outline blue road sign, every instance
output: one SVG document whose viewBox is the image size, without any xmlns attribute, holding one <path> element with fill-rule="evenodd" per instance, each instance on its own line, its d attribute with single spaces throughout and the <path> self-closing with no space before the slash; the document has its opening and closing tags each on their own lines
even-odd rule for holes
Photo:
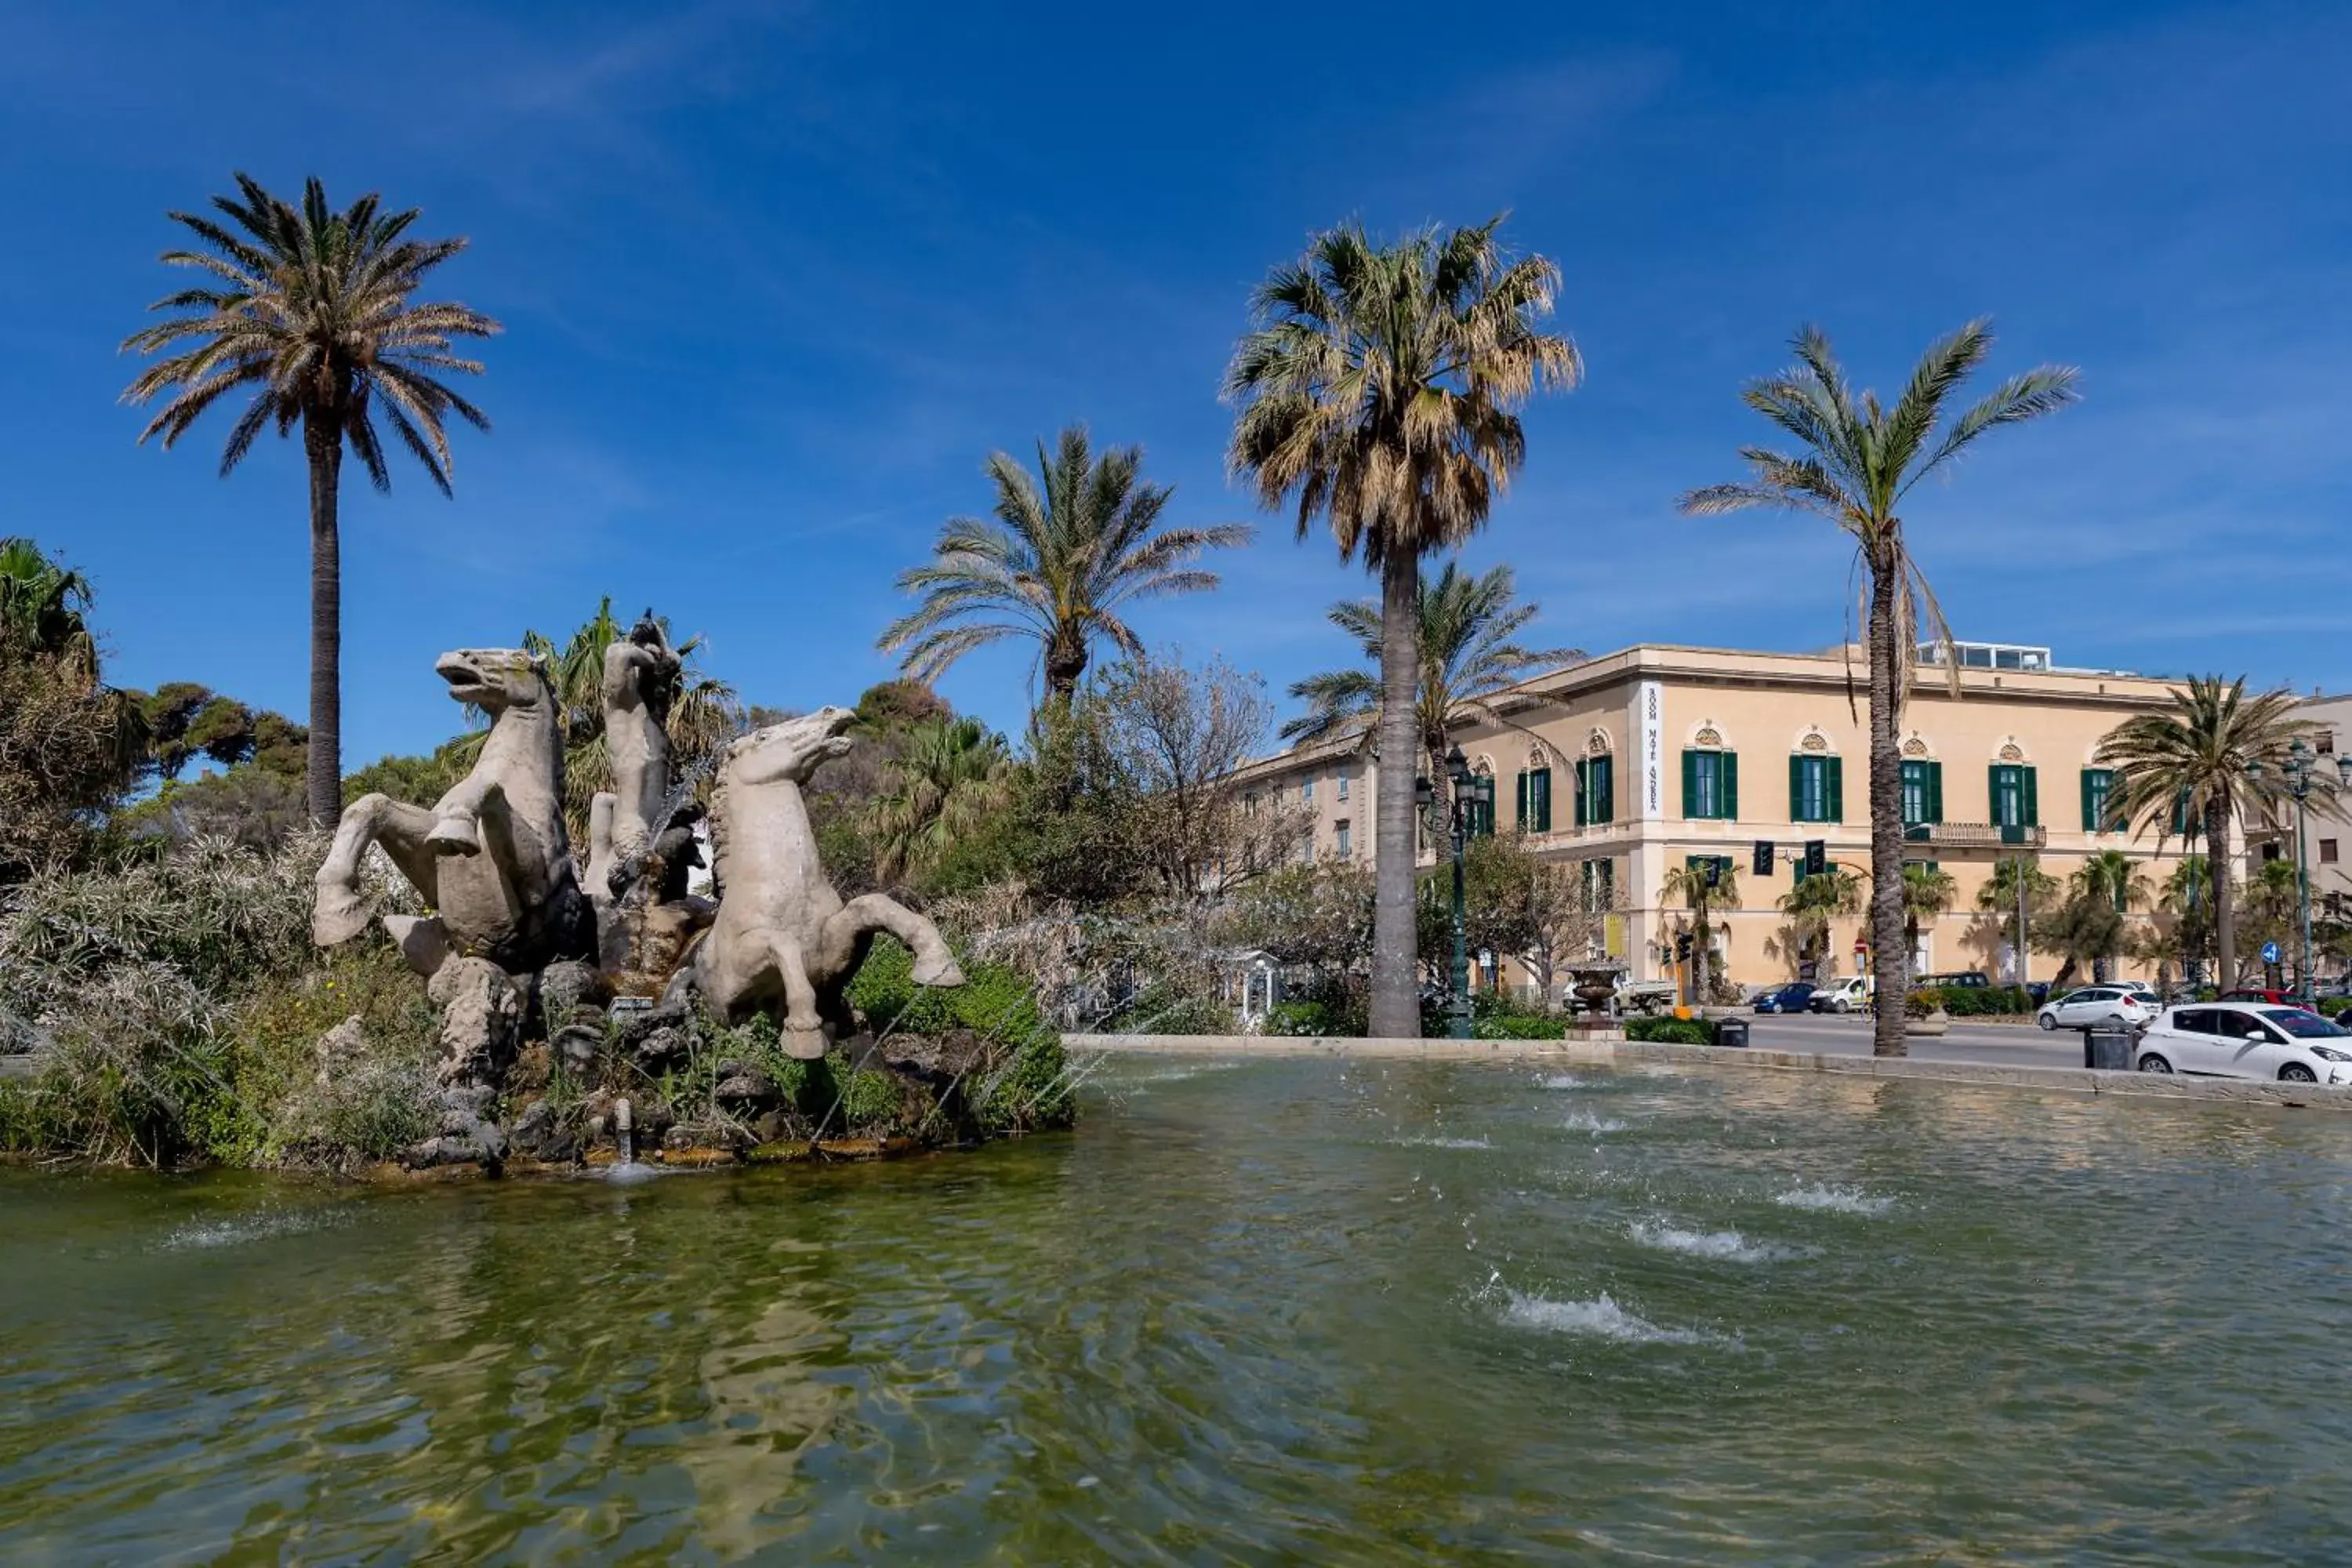
<svg viewBox="0 0 2352 1568">
<path fill-rule="evenodd" d="M 2280 950 L 2275 941 L 2264 942 L 2261 951 L 2261 957 L 2264 963 L 2277 963 L 2280 960 Z"/>
</svg>

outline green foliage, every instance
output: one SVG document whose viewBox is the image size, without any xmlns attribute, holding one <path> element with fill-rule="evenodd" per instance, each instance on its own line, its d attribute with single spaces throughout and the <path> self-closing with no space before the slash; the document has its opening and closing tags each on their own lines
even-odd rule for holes
<svg viewBox="0 0 2352 1568">
<path fill-rule="evenodd" d="M 1269 1036 L 1298 1037 L 1355 1037 L 1363 1036 L 1367 1027 L 1362 1002 L 1299 998 L 1278 1003 L 1266 1016 L 1260 1033 Z"/>
<path fill-rule="evenodd" d="M 2030 995 L 2023 987 L 2013 985 L 1927 987 L 1916 989 L 1909 994 L 1915 998 L 1928 998 L 1952 1016 L 2002 1016 L 2032 1014 L 2034 1009 Z"/>
<path fill-rule="evenodd" d="M 964 959 L 965 985 L 950 988 L 919 987 L 912 983 L 912 956 L 903 945 L 886 936 L 878 938 L 848 990 L 848 999 L 877 1034 L 893 1030 L 932 1036 L 968 1030 L 989 1043 L 988 1058 L 971 1097 L 983 1131 L 1017 1131 L 1067 1125 L 1075 1117 L 1075 1101 L 1061 1038 L 1039 1011 L 1031 987 L 1005 965 Z"/>
<path fill-rule="evenodd" d="M 1190 994 L 1180 985 L 1158 981 L 1145 987 L 1126 1004 L 1105 1017 L 1097 1027 L 1102 1032 L 1177 1035 L 1226 1035 L 1237 1027 L 1234 1010 L 1218 997 Z"/>
<path fill-rule="evenodd" d="M 1698 1045 L 1713 1045 L 1716 1038 L 1716 1026 L 1710 1020 L 1635 1016 L 1622 1020 L 1628 1040 Z"/>
</svg>

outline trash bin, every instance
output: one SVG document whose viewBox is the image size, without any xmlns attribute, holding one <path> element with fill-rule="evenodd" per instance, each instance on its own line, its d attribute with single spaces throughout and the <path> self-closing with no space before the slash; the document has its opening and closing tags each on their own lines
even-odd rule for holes
<svg viewBox="0 0 2352 1568">
<path fill-rule="evenodd" d="M 2084 1068 L 2093 1069 L 2124 1071 L 2131 1070 L 2135 1038 L 2133 1031 L 2126 1027 L 2096 1026 L 2084 1028 Z"/>
<path fill-rule="evenodd" d="M 1738 1017 L 1724 1017 L 1716 1023 L 1715 1044 L 1719 1047 L 1746 1048 L 1749 1042 L 1749 1024 L 1746 1019 Z"/>
</svg>

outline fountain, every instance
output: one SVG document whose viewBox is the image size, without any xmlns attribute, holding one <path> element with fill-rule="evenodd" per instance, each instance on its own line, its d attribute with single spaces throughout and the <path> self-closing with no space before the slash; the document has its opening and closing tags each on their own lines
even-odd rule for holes
<svg viewBox="0 0 2352 1568">
<path fill-rule="evenodd" d="M 1611 1006 L 1627 966 L 1622 960 L 1603 958 L 1585 961 L 1570 968 L 1571 995 L 1576 999 L 1578 1012 L 1566 1027 L 1568 1039 L 1595 1042 L 1622 1038 L 1622 1030 L 1611 1016 Z"/>
</svg>

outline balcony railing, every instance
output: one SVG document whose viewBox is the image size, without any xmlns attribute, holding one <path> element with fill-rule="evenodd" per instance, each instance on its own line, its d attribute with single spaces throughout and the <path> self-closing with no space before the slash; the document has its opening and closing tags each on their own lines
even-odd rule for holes
<svg viewBox="0 0 2352 1568">
<path fill-rule="evenodd" d="M 2047 829 L 2038 825 L 2023 826 L 1970 823 L 1907 824 L 1904 833 L 1906 842 L 1953 848 L 2043 847 L 2047 841 Z"/>
</svg>

